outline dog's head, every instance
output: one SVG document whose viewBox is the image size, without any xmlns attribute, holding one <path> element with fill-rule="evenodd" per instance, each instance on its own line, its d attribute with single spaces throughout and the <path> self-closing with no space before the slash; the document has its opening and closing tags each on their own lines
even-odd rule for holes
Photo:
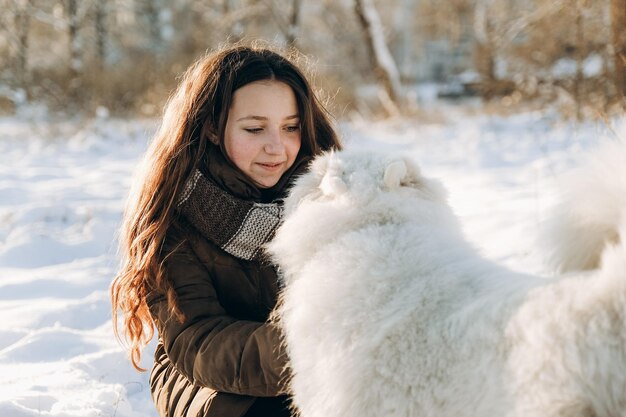
<svg viewBox="0 0 626 417">
<path fill-rule="evenodd" d="M 343 151 L 327 153 L 316 158 L 312 163 L 309 171 L 297 179 L 285 202 L 285 220 L 268 248 L 274 260 L 287 275 L 300 269 L 332 240 L 339 235 L 371 226 L 394 223 L 401 224 L 408 221 L 422 221 L 429 223 L 441 213 L 447 211 L 445 191 L 438 182 L 423 177 L 415 163 L 407 158 L 382 153 Z"/>
<path fill-rule="evenodd" d="M 446 192 L 438 182 L 422 176 L 418 167 L 414 161 L 407 157 L 382 153 L 358 151 L 342 151 L 340 152 L 330 152 L 317 157 L 312 163 L 309 171 L 297 180 L 285 203 L 286 215 L 292 213 L 299 205 L 307 202 L 316 201 L 321 203 L 349 199 L 354 203 L 364 205 L 383 196 L 387 198 L 418 198 L 433 202 L 446 203 Z"/>
</svg>

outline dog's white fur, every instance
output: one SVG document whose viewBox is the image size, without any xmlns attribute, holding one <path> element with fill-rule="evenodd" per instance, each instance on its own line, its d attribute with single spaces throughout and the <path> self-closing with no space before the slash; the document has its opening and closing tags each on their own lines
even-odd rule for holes
<svg viewBox="0 0 626 417">
<path fill-rule="evenodd" d="M 463 238 L 453 212 L 446 203 L 445 192 L 438 183 L 421 175 L 415 163 L 405 158 L 367 153 L 343 152 L 325 155 L 314 160 L 310 171 L 299 179 L 286 202 L 286 219 L 268 249 L 282 271 L 285 286 L 278 312 L 291 362 L 293 402 L 303 417 L 419 416 L 428 417 L 626 417 L 626 250 L 624 246 L 626 155 L 622 146 L 619 153 L 607 151 L 599 160 L 615 161 L 613 175 L 584 176 L 570 194 L 572 205 L 561 207 L 561 221 L 554 225 L 556 262 L 563 268 L 587 266 L 576 264 L 581 252 L 593 251 L 602 266 L 594 272 L 572 274 L 553 279 L 518 274 L 481 258 Z"/>
</svg>

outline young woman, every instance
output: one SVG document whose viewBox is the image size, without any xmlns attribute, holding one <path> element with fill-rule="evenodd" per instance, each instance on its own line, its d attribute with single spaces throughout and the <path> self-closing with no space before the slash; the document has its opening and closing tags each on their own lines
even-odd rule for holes
<svg viewBox="0 0 626 417">
<path fill-rule="evenodd" d="M 117 330 L 117 314 L 120 309 L 124 316 L 124 330 L 131 344 L 131 361 L 138 370 L 142 347 L 152 338 L 154 323 L 159 339 L 150 381 L 152 395 L 159 413 L 163 417 L 189 417 L 290 416 L 286 394 L 287 358 L 281 345 L 279 330 L 267 321 L 277 299 L 278 286 L 276 270 L 264 257 L 262 246 L 270 239 L 281 218 L 281 200 L 294 177 L 305 169 L 309 160 L 323 151 L 340 148 L 340 144 L 326 114 L 301 71 L 286 58 L 267 49 L 238 46 L 216 52 L 199 60 L 189 69 L 166 107 L 161 127 L 154 137 L 132 191 L 121 234 L 123 264 L 112 285 L 113 322 Z"/>
</svg>

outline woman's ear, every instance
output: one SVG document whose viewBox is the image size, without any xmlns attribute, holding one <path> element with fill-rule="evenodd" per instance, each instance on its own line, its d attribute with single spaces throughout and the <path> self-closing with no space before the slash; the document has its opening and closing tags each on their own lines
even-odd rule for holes
<svg viewBox="0 0 626 417">
<path fill-rule="evenodd" d="M 215 145 L 219 145 L 220 143 L 218 136 L 213 132 L 208 132 L 206 136 L 209 141 L 213 144 Z"/>
<path fill-rule="evenodd" d="M 208 139 L 208 141 L 215 145 L 219 145 L 219 138 L 217 134 L 214 129 L 210 127 L 209 123 L 205 123 L 202 129 L 202 130 L 201 134 Z"/>
</svg>

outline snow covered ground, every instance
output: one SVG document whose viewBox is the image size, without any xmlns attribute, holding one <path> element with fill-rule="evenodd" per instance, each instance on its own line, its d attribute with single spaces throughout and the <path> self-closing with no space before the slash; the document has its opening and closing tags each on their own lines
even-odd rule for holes
<svg viewBox="0 0 626 417">
<path fill-rule="evenodd" d="M 46 122 L 28 118 L 0 118 L 0 417 L 50 416 L 115 417 L 154 416 L 146 374 L 136 373 L 112 333 L 108 288 L 117 266 L 115 238 L 132 173 L 157 122 L 153 120 L 123 120 L 100 119 L 78 122 Z M 435 123 L 403 119 L 370 125 L 362 121 L 342 125 L 348 147 L 402 150 L 417 158 L 425 174 L 442 179 L 450 192 L 450 200 L 463 223 L 468 236 L 486 255 L 519 270 L 548 274 L 535 241 L 550 206 L 556 200 L 557 175 L 573 165 L 579 156 L 603 139 L 626 138 L 626 119 L 614 119 L 609 127 L 603 123 L 578 124 L 560 121 L 552 112 L 530 112 L 508 117 L 481 115 L 468 116 L 461 108 L 445 107 L 440 110 L 445 122 Z M 143 366 L 150 367 L 152 345 L 145 350 Z"/>
</svg>

